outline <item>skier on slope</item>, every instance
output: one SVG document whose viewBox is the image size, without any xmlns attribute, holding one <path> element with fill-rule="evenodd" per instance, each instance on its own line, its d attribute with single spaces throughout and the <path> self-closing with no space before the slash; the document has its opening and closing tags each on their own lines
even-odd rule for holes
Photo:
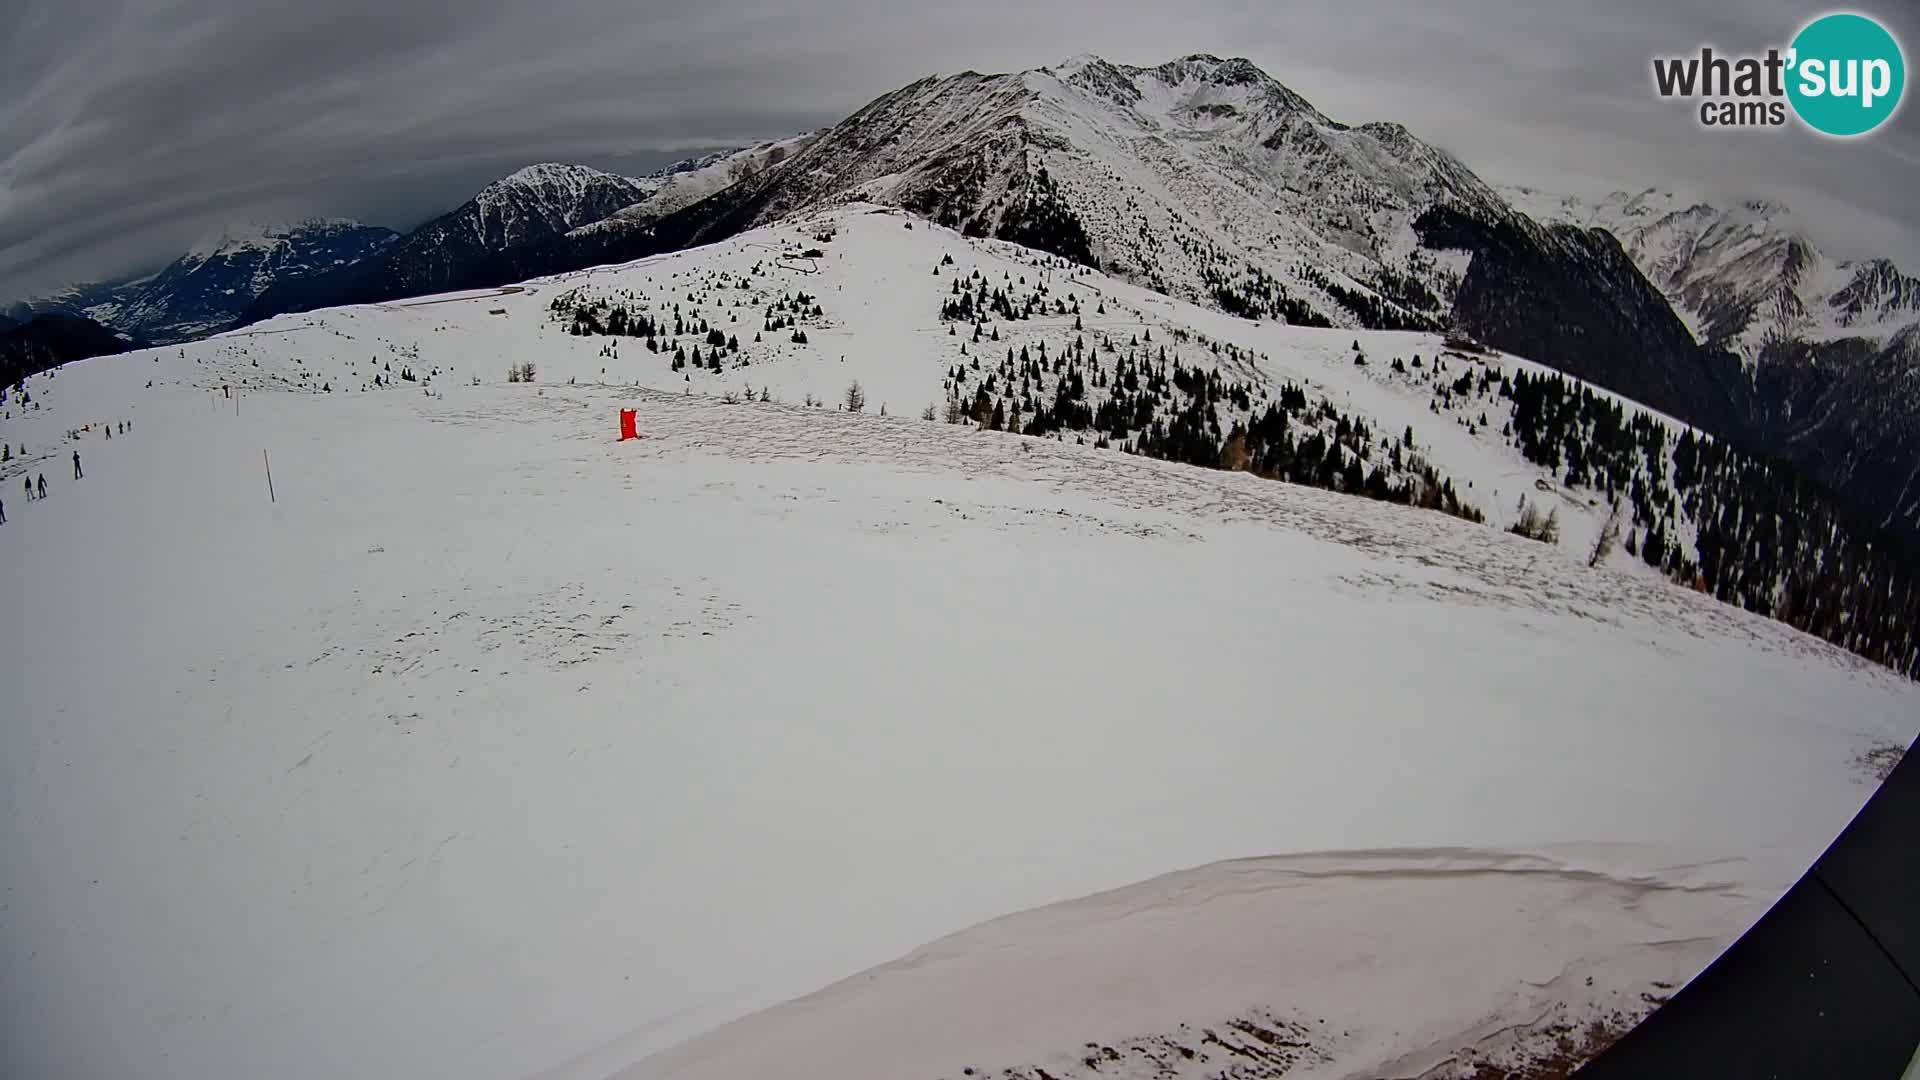
<svg viewBox="0 0 1920 1080">
<path fill-rule="evenodd" d="M 38 475 L 38 489 L 37 498 L 43 500 L 47 497 L 47 485 L 44 473 Z"/>
<path fill-rule="evenodd" d="M 4 509 L 4 501 L 0 499 L 0 525 L 4 525 L 6 523 L 6 519 Z"/>
<path fill-rule="evenodd" d="M 83 477 L 83 472 L 81 467 L 80 456 L 76 448 L 73 454 L 74 477 L 76 480 Z"/>
<path fill-rule="evenodd" d="M 25 478 L 24 485 L 26 492 L 26 497 L 29 502 L 34 501 L 34 491 L 33 480 L 30 476 Z"/>
</svg>

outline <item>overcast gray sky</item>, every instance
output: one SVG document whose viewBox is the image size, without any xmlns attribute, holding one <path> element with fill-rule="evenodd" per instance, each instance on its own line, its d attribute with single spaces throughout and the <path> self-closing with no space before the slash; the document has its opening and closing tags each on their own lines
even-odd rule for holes
<svg viewBox="0 0 1920 1080">
<path fill-rule="evenodd" d="M 1648 58 L 1712 45 L 1745 53 L 1781 43 L 1819 8 L 1775 0 L 1187 0 L 980 0 L 924 6 L 898 0 L 327 0 L 7 0 L 0 7 L 0 299 L 161 262 L 228 222 L 346 215 L 403 229 L 459 203 L 489 179 L 534 160 L 569 160 L 641 172 L 686 150 L 777 137 L 835 121 L 879 94 L 931 72 L 1020 70 L 1092 51 L 1122 63 L 1152 64 L 1194 51 L 1247 57 L 1338 120 L 1394 120 L 1461 157 L 1486 179 L 1561 188 L 1676 186 L 1717 199 L 1767 195 L 1789 203 L 1816 240 L 1842 254 L 1889 254 L 1920 273 L 1920 111 L 1910 106 L 1869 140 L 1827 142 L 1800 130 L 1703 133 L 1686 106 L 1653 97 Z M 1912 57 L 1920 48 L 1920 2 L 1882 0 L 1861 9 L 1889 24 Z"/>
</svg>

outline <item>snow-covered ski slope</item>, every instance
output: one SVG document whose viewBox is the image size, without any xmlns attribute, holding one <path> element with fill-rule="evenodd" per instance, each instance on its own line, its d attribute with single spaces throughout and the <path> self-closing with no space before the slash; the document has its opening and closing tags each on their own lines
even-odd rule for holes
<svg viewBox="0 0 1920 1080">
<path fill-rule="evenodd" d="M 4 725 L 0 725 L 0 1074 L 33 1076 L 756 1076 L 1165 1075 L 1216 1075 L 1231 1062 L 1292 1076 L 1411 1075 L 1521 1033 L 1638 1014 L 1739 934 L 1842 827 L 1872 789 L 1859 759 L 1920 729 L 1917 688 L 1807 636 L 1641 574 L 1432 512 L 1078 445 L 922 420 L 972 327 L 949 336 L 937 313 L 955 273 L 1042 277 L 1030 254 L 852 207 L 708 248 L 498 294 L 294 316 L 207 342 L 68 365 L 7 406 L 0 437 L 50 482 L 45 502 L 20 501 L 21 458 L 0 465 Z M 1422 335 L 1353 335 L 1245 323 L 1056 269 L 1048 295 L 1082 294 L 1083 334 L 1145 335 L 1197 358 L 1208 334 L 1248 379 L 1299 380 L 1390 434 L 1413 423 L 1421 450 L 1491 516 L 1534 487 L 1531 467 L 1385 368 L 1385 358 L 1441 351 Z M 670 318 L 672 295 L 743 344 L 718 373 L 677 372 L 637 339 L 569 335 L 551 304 L 575 289 L 631 290 Z M 994 323 L 997 350 L 1074 336 L 1063 316 Z M 763 328 L 768 302 L 805 291 L 804 346 Z M 638 408 L 645 440 L 613 442 L 619 407 Z M 832 407 L 854 378 L 868 389 L 864 416 Z M 537 381 L 508 385 L 506 366 L 528 360 Z"/>
</svg>

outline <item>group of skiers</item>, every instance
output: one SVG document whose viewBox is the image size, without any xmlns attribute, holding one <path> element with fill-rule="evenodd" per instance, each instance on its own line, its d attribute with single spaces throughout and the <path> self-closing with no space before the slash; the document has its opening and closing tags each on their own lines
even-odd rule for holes
<svg viewBox="0 0 1920 1080">
<path fill-rule="evenodd" d="M 43 472 L 35 476 L 24 476 L 23 485 L 28 503 L 48 498 L 48 482 Z M 132 429 L 132 421 L 120 421 L 110 424 L 97 425 L 105 432 L 106 438 L 110 441 L 116 431 L 124 436 Z M 85 478 L 81 458 L 77 449 L 72 452 L 73 477 L 76 481 Z M 68 432 L 70 438 L 78 438 L 81 434 L 92 431 L 96 425 L 88 426 Z M 7 520 L 5 513 L 4 501 L 0 499 L 0 525 L 4 525 Z M 24 445 L 20 453 L 25 454 Z"/>
</svg>

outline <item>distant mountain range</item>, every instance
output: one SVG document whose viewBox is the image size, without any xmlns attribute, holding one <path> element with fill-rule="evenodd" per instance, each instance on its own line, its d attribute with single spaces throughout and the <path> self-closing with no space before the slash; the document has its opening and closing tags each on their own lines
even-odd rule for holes
<svg viewBox="0 0 1920 1080">
<path fill-rule="evenodd" d="M 700 202 L 737 181 L 784 159 L 792 148 L 806 143 L 806 136 L 680 161 L 644 178 L 624 177 L 583 166 L 549 163 L 530 166 L 487 186 L 474 198 L 371 257 L 331 272 L 283 280 L 263 291 L 243 315 L 246 322 L 284 312 L 501 284 L 597 262 L 591 253 L 638 238 L 651 245 L 651 226 L 663 216 Z"/>
<path fill-rule="evenodd" d="M 1920 414 L 1920 284 L 1887 261 L 1831 262 L 1764 204 L 1722 209 L 1650 192 L 1589 202 L 1491 186 L 1456 159 L 1392 123 L 1341 124 L 1247 61 L 1194 55 L 1153 67 L 1127 67 L 1088 55 L 1029 72 L 929 77 L 882 96 L 829 130 L 690 159 L 637 179 L 568 164 L 535 164 L 489 185 L 465 204 L 403 237 L 345 222 L 283 230 L 237 251 L 190 255 L 160 274 L 54 300 L 126 333 L 164 342 L 282 313 L 500 284 L 712 242 L 804 210 L 855 199 L 895 205 L 966 232 L 1014 241 L 1246 317 L 1319 325 L 1448 331 L 1531 358 L 1615 390 L 1752 450 L 1792 461 L 1885 526 L 1920 541 L 1920 472 L 1914 427 Z"/>
<path fill-rule="evenodd" d="M 335 218 L 278 226 L 253 226 L 232 230 L 193 249 L 154 274 L 99 284 L 77 286 L 60 294 L 17 305 L 9 312 L 16 320 L 25 315 L 53 312 L 81 315 L 141 340 L 163 344 L 196 338 L 231 327 L 262 292 L 272 284 L 326 274 L 368 258 L 399 239 L 394 231 Z"/>
</svg>

